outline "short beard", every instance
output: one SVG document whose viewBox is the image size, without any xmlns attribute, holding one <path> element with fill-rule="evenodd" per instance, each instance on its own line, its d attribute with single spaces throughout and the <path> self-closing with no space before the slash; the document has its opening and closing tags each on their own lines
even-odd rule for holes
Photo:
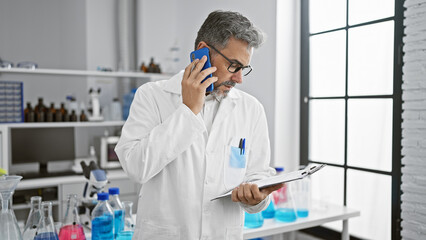
<svg viewBox="0 0 426 240">
<path fill-rule="evenodd" d="M 221 99 L 226 98 L 230 90 L 226 90 L 222 91 L 219 90 L 219 87 L 226 85 L 234 87 L 236 84 L 235 82 L 231 81 L 225 81 L 218 85 L 211 93 L 216 99 L 220 101 Z"/>
</svg>

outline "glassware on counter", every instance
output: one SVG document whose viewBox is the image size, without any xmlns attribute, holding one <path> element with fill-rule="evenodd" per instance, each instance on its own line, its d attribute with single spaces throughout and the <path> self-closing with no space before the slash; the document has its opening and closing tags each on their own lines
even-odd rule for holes
<svg viewBox="0 0 426 240">
<path fill-rule="evenodd" d="M 108 202 L 109 198 L 109 193 L 97 193 L 98 202 L 94 209 L 93 209 L 91 217 L 92 217 L 92 240 L 114 240 L 114 214 L 112 209 Z"/>
<path fill-rule="evenodd" d="M 34 240 L 59 240 L 57 232 L 54 223 L 52 215 L 52 202 L 50 201 L 44 201 L 41 203 L 42 215 L 42 216 L 38 225 L 37 231 Z"/>
<path fill-rule="evenodd" d="M 109 188 L 109 193 L 110 197 L 108 202 L 110 205 L 114 213 L 114 237 L 116 238 L 118 233 L 122 231 L 124 227 L 124 221 L 123 217 L 124 213 L 124 209 L 121 201 L 119 198 L 119 188 Z"/>
<path fill-rule="evenodd" d="M 43 199 L 39 196 L 32 196 L 30 200 L 31 204 L 31 208 L 22 234 L 24 240 L 33 240 L 36 234 L 37 229 L 42 215 L 41 204 Z"/>
<path fill-rule="evenodd" d="M 76 194 L 69 194 L 67 198 L 67 206 L 64 218 L 62 222 L 62 227 L 60 228 L 59 235 L 59 240 L 86 240 L 83 227 L 81 225 L 77 207 L 78 203 L 77 196 Z"/>
<path fill-rule="evenodd" d="M 23 177 L 21 176 L 8 176 L 4 175 L 0 177 L 0 237 L 1 240 L 22 240 L 22 236 L 14 213 L 12 209 L 11 199 L 13 195 L 17 185 Z"/>
<path fill-rule="evenodd" d="M 129 201 L 124 201 L 122 202 L 124 209 L 124 214 L 125 212 L 124 219 L 124 227 L 122 231 L 118 232 L 118 234 L 116 240 L 131 240 L 133 236 L 135 225 L 135 223 L 132 217 L 132 212 L 133 202 Z"/>
</svg>

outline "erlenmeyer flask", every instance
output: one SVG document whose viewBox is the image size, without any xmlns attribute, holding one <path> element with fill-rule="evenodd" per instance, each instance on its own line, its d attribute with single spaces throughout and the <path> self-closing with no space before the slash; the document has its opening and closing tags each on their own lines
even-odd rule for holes
<svg viewBox="0 0 426 240">
<path fill-rule="evenodd" d="M 134 232 L 135 224 L 135 223 L 132 217 L 132 210 L 133 202 L 129 201 L 124 201 L 122 202 L 124 209 L 124 229 L 118 233 L 116 240 L 131 240 Z"/>
<path fill-rule="evenodd" d="M 258 228 L 262 226 L 264 222 L 264 219 L 261 213 L 261 212 L 251 214 L 246 212 L 245 211 L 244 226 L 244 227 L 249 228 Z"/>
<path fill-rule="evenodd" d="M 33 240 L 35 236 L 37 229 L 39 223 L 41 218 L 41 206 L 42 198 L 39 196 L 32 196 L 30 202 L 31 200 L 31 210 L 30 210 L 26 224 L 24 228 L 23 235 L 23 239 L 26 240 Z"/>
<path fill-rule="evenodd" d="M 80 222 L 80 221 L 77 208 L 78 203 L 76 194 L 69 194 L 68 196 L 67 203 L 67 207 L 64 218 L 62 222 L 62 226 L 59 232 L 59 239 L 62 240 L 83 240 L 87 239 L 85 237 L 84 230 Z"/>
<path fill-rule="evenodd" d="M 48 201 L 49 202 L 42 202 L 41 206 L 42 210 L 42 217 L 40 220 L 34 240 L 59 240 L 58 237 L 54 224 L 53 218 L 52 215 L 52 202 Z"/>
<path fill-rule="evenodd" d="M 13 195 L 15 189 L 17 185 L 22 178 L 22 176 L 0 176 L 0 240 L 22 240 L 22 236 L 13 211 L 11 204 L 11 199 Z"/>
<path fill-rule="evenodd" d="M 291 188 L 291 183 L 286 183 L 283 187 L 278 190 L 276 195 L 273 195 L 275 201 L 276 207 L 275 218 L 277 221 L 286 222 L 292 222 L 296 220 L 297 218 L 295 206 Z"/>
</svg>

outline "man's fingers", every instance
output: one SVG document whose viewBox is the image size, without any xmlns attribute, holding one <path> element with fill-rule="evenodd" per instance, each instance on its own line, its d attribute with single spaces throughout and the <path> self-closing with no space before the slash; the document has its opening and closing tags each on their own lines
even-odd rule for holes
<svg viewBox="0 0 426 240">
<path fill-rule="evenodd" d="M 194 66 L 199 62 L 199 59 L 197 59 L 195 60 L 188 65 L 185 69 L 183 77 L 184 80 L 188 78 L 190 77 L 188 76 L 190 76 Z"/>
<path fill-rule="evenodd" d="M 240 200 L 238 198 L 238 187 L 236 187 L 232 192 L 231 198 L 233 202 L 240 202 Z"/>
<path fill-rule="evenodd" d="M 262 189 L 261 192 L 269 195 L 271 193 L 274 191 L 275 191 L 283 187 L 284 185 L 284 183 L 280 183 L 282 184 L 278 184 L 267 187 Z"/>
<path fill-rule="evenodd" d="M 204 89 L 206 88 L 211 84 L 217 81 L 219 79 L 216 77 L 212 77 L 207 79 L 205 79 L 207 80 L 202 83 L 201 84 L 201 88 Z"/>
</svg>

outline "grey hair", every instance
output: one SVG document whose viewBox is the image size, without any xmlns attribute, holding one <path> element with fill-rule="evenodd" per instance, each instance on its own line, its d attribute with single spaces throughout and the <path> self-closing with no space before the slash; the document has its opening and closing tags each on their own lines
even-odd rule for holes
<svg viewBox="0 0 426 240">
<path fill-rule="evenodd" d="M 264 41 L 264 35 L 262 31 L 255 26 L 244 16 L 238 12 L 224 11 L 217 10 L 210 13 L 200 28 L 195 42 L 195 49 L 197 49 L 198 44 L 203 41 L 214 46 L 222 48 L 226 47 L 228 40 L 232 37 L 238 40 L 244 41 L 248 43 L 248 47 L 258 48 Z"/>
</svg>

